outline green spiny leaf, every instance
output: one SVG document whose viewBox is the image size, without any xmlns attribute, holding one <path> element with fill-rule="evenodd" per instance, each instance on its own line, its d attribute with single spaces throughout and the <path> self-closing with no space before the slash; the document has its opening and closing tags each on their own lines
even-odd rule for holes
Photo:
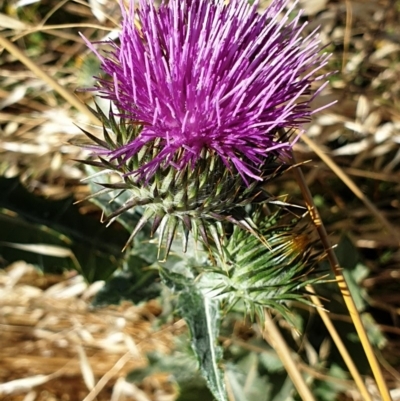
<svg viewBox="0 0 400 401">
<path fill-rule="evenodd" d="M 218 366 L 222 356 L 222 349 L 216 344 L 219 331 L 220 318 L 219 311 L 219 302 L 205 296 L 193 287 L 180 293 L 179 298 L 179 308 L 189 327 L 192 338 L 192 347 L 197 356 L 203 376 L 206 380 L 210 390 L 218 401 L 226 401 L 228 400 L 224 382 L 223 373 Z"/>
</svg>

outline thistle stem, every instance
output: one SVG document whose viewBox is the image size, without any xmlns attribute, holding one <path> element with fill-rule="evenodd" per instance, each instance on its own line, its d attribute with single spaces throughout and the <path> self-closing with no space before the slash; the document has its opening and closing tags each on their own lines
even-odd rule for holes
<svg viewBox="0 0 400 401">
<path fill-rule="evenodd" d="M 282 335 L 267 311 L 264 311 L 264 322 L 265 320 L 263 335 L 265 339 L 269 342 L 277 353 L 299 394 L 303 401 L 316 401 L 295 363 L 291 355 L 291 352 Z"/>
<path fill-rule="evenodd" d="M 357 309 L 345 279 L 343 275 L 337 258 L 330 244 L 326 230 L 323 224 L 319 213 L 315 205 L 310 191 L 307 185 L 301 168 L 298 166 L 293 170 L 310 214 L 312 221 L 315 226 L 327 255 L 328 260 L 330 264 L 349 313 L 363 347 L 383 401 L 391 401 L 392 399 L 376 357 Z"/>
<path fill-rule="evenodd" d="M 329 332 L 347 367 L 356 384 L 357 387 L 364 401 L 373 401 L 358 370 L 347 350 L 337 331 L 332 322 L 328 314 L 325 310 L 319 298 L 315 295 L 311 295 L 310 298 L 313 303 L 316 307 L 316 309 Z M 314 288 L 310 285 L 306 288 L 310 293 L 315 294 Z"/>
</svg>

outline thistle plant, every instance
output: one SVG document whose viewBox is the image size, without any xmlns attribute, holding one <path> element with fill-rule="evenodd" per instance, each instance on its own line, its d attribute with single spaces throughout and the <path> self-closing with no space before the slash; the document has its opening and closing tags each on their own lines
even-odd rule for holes
<svg viewBox="0 0 400 401">
<path fill-rule="evenodd" d="M 241 303 L 251 317 L 262 317 L 265 306 L 289 315 L 283 303 L 294 299 L 307 302 L 301 289 L 312 280 L 306 277 L 314 265 L 316 258 L 306 225 L 301 217 L 288 219 L 283 211 L 269 212 L 273 197 L 268 190 L 268 183 L 291 167 L 291 149 L 313 114 L 310 104 L 323 87 L 326 76 L 320 72 L 330 55 L 322 54 L 317 30 L 304 36 L 306 23 L 301 22 L 301 11 L 294 15 L 296 4 L 290 7 L 287 0 L 276 0 L 264 11 L 259 14 L 257 1 L 251 5 L 243 0 L 222 1 L 170 0 L 157 7 L 151 0 L 130 1 L 128 8 L 121 2 L 122 28 L 118 40 L 99 43 L 85 42 L 99 59 L 103 73 L 92 90 L 96 95 L 109 100 L 112 105 L 107 115 L 98 106 L 93 112 L 102 121 L 104 138 L 100 139 L 86 132 L 92 142 L 89 146 L 95 159 L 85 161 L 102 173 L 114 173 L 120 180 L 102 183 L 103 189 L 91 196 L 109 193 L 109 199 L 117 204 L 107 221 L 123 220 L 135 210 L 141 214 L 140 222 L 130 227 L 130 243 L 142 228 L 151 223 L 151 235 L 157 233 L 163 261 L 167 258 L 176 237 L 183 238 L 183 252 L 187 251 L 191 235 L 205 253 L 201 263 L 181 255 L 186 273 L 159 265 L 163 282 L 178 294 L 181 314 L 186 318 L 193 335 L 193 342 L 202 370 L 217 400 L 226 400 L 223 380 L 217 366 L 219 352 L 211 352 L 211 358 L 198 343 L 200 336 L 209 337 L 208 348 L 215 342 L 220 314 Z M 315 81 L 322 81 L 318 90 L 313 89 Z"/>
</svg>

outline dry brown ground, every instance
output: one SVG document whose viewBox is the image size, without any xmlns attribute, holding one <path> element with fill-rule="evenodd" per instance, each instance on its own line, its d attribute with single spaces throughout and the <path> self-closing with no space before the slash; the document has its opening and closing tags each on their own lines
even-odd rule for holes
<svg viewBox="0 0 400 401">
<path fill-rule="evenodd" d="M 0 315 L 0 383 L 0 396 L 3 401 L 20 400 L 122 400 L 126 397 L 143 400 L 173 400 L 174 390 L 168 383 L 165 375 L 149 377 L 141 390 L 131 383 L 127 383 L 124 378 L 131 370 L 143 367 L 147 364 L 146 353 L 153 352 L 168 354 L 173 347 L 173 336 L 182 331 L 183 323 L 179 321 L 156 329 L 153 323 L 162 310 L 155 300 L 138 307 L 128 303 L 113 307 L 94 309 L 89 302 L 102 286 L 103 282 L 97 282 L 90 286 L 77 274 L 55 275 L 42 275 L 34 267 L 19 261 L 0 273 L 0 296 L 1 300 Z"/>
</svg>

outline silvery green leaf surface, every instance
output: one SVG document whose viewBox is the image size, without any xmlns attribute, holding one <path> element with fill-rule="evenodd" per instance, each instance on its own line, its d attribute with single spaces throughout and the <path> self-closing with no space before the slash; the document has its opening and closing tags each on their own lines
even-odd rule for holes
<svg viewBox="0 0 400 401">
<path fill-rule="evenodd" d="M 203 293 L 196 287 L 194 279 L 189 268 L 185 270 L 182 264 L 178 270 L 175 265 L 175 271 L 166 268 L 159 270 L 164 283 L 176 293 L 178 297 L 178 308 L 181 315 L 185 320 L 189 328 L 191 335 L 192 348 L 197 357 L 202 374 L 206 381 L 210 390 L 218 401 L 228 401 L 227 394 L 224 382 L 224 375 L 219 365 L 222 357 L 222 349 L 217 343 L 218 339 L 220 322 L 220 306 L 218 301 L 209 297 Z"/>
<path fill-rule="evenodd" d="M 220 311 L 219 302 L 205 296 L 200 292 L 194 288 L 189 288 L 185 291 L 182 291 L 179 296 L 179 310 L 189 326 L 192 338 L 192 347 L 198 358 L 201 371 L 208 384 L 209 388 L 218 401 L 227 401 L 227 395 L 224 382 L 224 375 L 219 366 L 222 356 L 222 348 L 216 344 L 219 332 L 220 318 Z"/>
</svg>

